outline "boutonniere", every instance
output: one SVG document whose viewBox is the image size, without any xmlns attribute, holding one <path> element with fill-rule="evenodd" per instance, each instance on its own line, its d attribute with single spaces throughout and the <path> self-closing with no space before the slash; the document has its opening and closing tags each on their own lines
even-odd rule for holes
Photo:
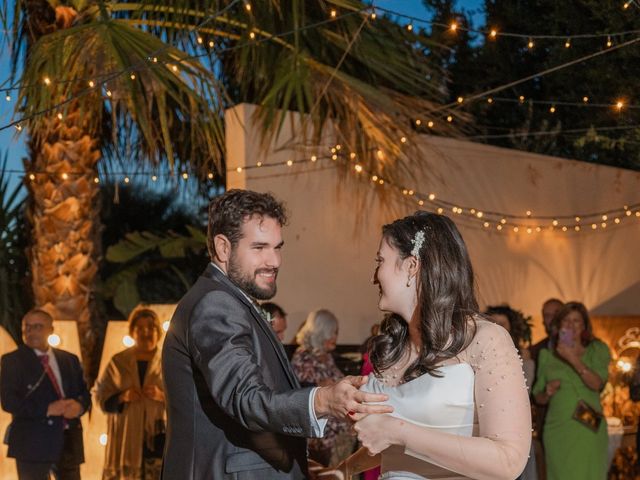
<svg viewBox="0 0 640 480">
<path fill-rule="evenodd" d="M 257 306 L 257 310 L 264 320 L 270 324 L 272 323 L 272 318 L 270 313 L 266 310 L 260 306 Z"/>
</svg>

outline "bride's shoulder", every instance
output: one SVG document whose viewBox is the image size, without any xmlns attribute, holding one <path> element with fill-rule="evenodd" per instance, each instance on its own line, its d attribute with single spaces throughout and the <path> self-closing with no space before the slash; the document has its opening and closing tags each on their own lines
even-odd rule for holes
<svg viewBox="0 0 640 480">
<path fill-rule="evenodd" d="M 471 348 L 482 348 L 488 345 L 504 344 L 508 346 L 513 346 L 513 343 L 509 334 L 503 327 L 480 316 L 476 316 L 473 320 L 475 328 L 472 340 L 469 346 Z"/>
</svg>

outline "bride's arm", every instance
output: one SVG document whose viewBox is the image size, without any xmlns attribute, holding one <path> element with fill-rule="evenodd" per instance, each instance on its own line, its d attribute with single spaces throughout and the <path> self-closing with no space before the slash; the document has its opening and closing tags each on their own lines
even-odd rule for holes
<svg viewBox="0 0 640 480">
<path fill-rule="evenodd" d="M 471 478 L 492 480 L 499 479 L 512 480 L 520 474 L 526 463 L 529 453 L 531 437 L 531 422 L 529 401 L 519 357 L 507 332 L 499 326 L 488 326 L 484 321 L 466 355 L 475 372 L 475 397 L 479 431 L 475 437 L 464 437 L 413 424 L 388 415 L 370 415 L 357 423 L 355 427 L 364 446 L 375 454 L 393 444 L 404 446 L 406 454 L 417 454 L 440 466 Z"/>
</svg>

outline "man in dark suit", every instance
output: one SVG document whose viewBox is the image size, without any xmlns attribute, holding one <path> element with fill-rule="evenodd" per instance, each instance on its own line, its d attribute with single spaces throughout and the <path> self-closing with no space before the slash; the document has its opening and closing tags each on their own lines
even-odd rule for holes
<svg viewBox="0 0 640 480">
<path fill-rule="evenodd" d="M 53 332 L 53 319 L 46 311 L 35 309 L 26 314 L 22 321 L 23 344 L 16 350 L 2 356 L 0 370 L 0 397 L 3 409 L 12 414 L 12 420 L 5 438 L 8 445 L 8 456 L 16 459 L 19 480 L 47 480 L 51 471 L 58 480 L 80 480 L 80 464 L 84 462 L 82 428 L 79 417 L 87 410 L 90 402 L 90 395 L 87 389 L 78 357 L 65 351 L 49 347 L 48 338 Z"/>
<path fill-rule="evenodd" d="M 387 396 L 368 394 L 357 390 L 366 380 L 360 377 L 349 377 L 331 387 L 301 388 L 288 362 L 283 348 L 266 319 L 261 316 L 256 300 L 269 300 L 276 294 L 276 279 L 281 260 L 282 237 L 281 228 L 286 222 L 285 210 L 271 195 L 241 190 L 231 190 L 211 202 L 209 214 L 208 247 L 212 263 L 180 302 L 174 315 L 163 346 L 163 369 L 168 416 L 168 424 L 163 471 L 164 480 L 218 479 L 300 479 L 308 476 L 305 437 L 321 437 L 328 415 L 344 417 L 356 413 L 386 413 L 393 409 L 383 405 L 365 405 L 364 402 L 384 402 Z"/>
</svg>

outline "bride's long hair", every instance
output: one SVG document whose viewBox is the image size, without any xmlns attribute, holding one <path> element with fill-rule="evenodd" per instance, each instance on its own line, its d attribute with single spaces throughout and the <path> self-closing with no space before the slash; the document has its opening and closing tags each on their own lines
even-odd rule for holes
<svg viewBox="0 0 640 480">
<path fill-rule="evenodd" d="M 404 381 L 408 381 L 426 373 L 438 376 L 437 366 L 445 360 L 454 357 L 467 347 L 475 334 L 475 317 L 478 313 L 478 304 L 475 296 L 474 275 L 466 246 L 455 224 L 446 216 L 420 211 L 386 225 L 382 229 L 383 238 L 398 251 L 401 259 L 409 257 L 414 247 L 412 242 L 419 231 L 424 232 L 424 241 L 419 251 L 419 272 L 417 278 L 417 306 L 413 314 L 419 318 L 422 346 L 417 359 L 405 370 Z M 379 374 L 399 361 L 408 348 L 409 340 L 409 325 L 400 315 L 391 314 L 382 322 L 380 334 L 373 338 L 369 344 L 371 361 L 375 372 Z"/>
</svg>

